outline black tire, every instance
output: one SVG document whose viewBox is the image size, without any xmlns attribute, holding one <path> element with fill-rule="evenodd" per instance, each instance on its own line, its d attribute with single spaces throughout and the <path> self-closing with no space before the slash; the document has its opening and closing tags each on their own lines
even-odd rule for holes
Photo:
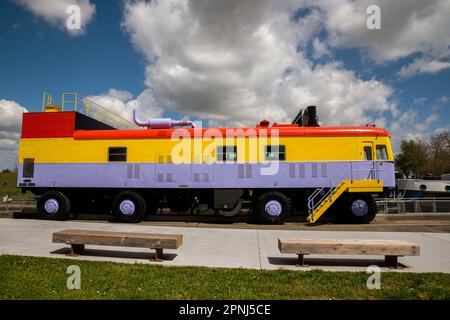
<svg viewBox="0 0 450 320">
<path fill-rule="evenodd" d="M 255 206 L 255 211 L 261 220 L 266 223 L 279 224 L 283 223 L 284 219 L 288 216 L 291 211 L 291 203 L 290 198 L 283 193 L 278 191 L 269 191 L 262 194 L 257 198 Z"/>
<path fill-rule="evenodd" d="M 123 191 L 116 195 L 113 201 L 112 206 L 112 212 L 115 218 L 120 221 L 125 222 L 140 222 L 143 216 L 146 212 L 146 204 L 144 198 L 139 194 L 135 192 L 131 191 Z"/>
<path fill-rule="evenodd" d="M 37 202 L 37 206 L 38 214 L 39 218 L 47 220 L 57 220 L 62 221 L 68 219 L 71 206 L 69 198 L 60 191 L 47 191 L 39 198 Z"/>
<path fill-rule="evenodd" d="M 347 194 L 345 199 L 344 204 L 345 221 L 356 224 L 366 224 L 371 223 L 374 219 L 377 213 L 377 206 L 374 200 L 370 194 L 360 194 L 355 193 L 351 194 Z"/>
</svg>

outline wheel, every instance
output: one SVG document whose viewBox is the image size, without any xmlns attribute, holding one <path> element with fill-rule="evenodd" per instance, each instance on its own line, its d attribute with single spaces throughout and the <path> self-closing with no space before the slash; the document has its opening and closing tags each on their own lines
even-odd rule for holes
<svg viewBox="0 0 450 320">
<path fill-rule="evenodd" d="M 146 211 L 146 204 L 144 198 L 139 194 L 135 192 L 131 191 L 123 191 L 116 195 L 113 201 L 112 207 L 112 211 L 115 218 L 121 221 L 126 222 L 140 222 L 142 218 Z"/>
<path fill-rule="evenodd" d="M 71 205 L 70 204 L 70 200 L 62 192 L 56 191 L 47 191 L 38 199 L 37 204 L 38 213 L 40 218 L 48 220 L 65 220 L 68 218 Z"/>
<path fill-rule="evenodd" d="M 275 191 L 270 191 L 262 194 L 258 197 L 256 203 L 255 207 L 255 211 L 258 215 L 261 220 L 267 223 L 271 223 L 275 224 L 282 223 L 284 219 L 291 211 L 291 201 L 286 195 L 281 192 Z"/>
<path fill-rule="evenodd" d="M 345 206 L 345 211 L 348 221 L 352 223 L 357 223 L 361 224 L 363 223 L 367 224 L 373 221 L 375 217 L 377 212 L 377 208 L 376 204 L 374 200 L 370 194 L 350 194 L 346 197 Z"/>
</svg>

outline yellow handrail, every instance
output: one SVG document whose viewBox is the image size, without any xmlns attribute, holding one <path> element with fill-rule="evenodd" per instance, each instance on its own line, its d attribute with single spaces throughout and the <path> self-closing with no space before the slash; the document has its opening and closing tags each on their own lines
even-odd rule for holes
<svg viewBox="0 0 450 320">
<path fill-rule="evenodd" d="M 47 105 L 51 105 L 52 103 L 52 95 L 47 92 L 45 92 L 43 93 L 42 104 L 42 112 L 45 112 L 45 109 Z"/>
<path fill-rule="evenodd" d="M 88 116 L 96 119 L 119 129 L 129 129 L 138 128 L 135 124 L 125 119 L 119 115 L 113 112 L 108 110 L 94 101 L 81 95 L 81 94 L 74 92 L 70 93 L 63 93 L 63 106 L 72 103 L 74 110 L 78 112 L 83 113 Z M 117 126 L 120 122 L 121 125 Z"/>
<path fill-rule="evenodd" d="M 109 110 L 90 99 L 83 96 L 77 92 L 69 92 L 65 93 L 62 93 L 61 106 L 61 110 L 72 111 L 72 110 L 78 112 L 109 125 L 119 129 L 135 129 L 140 128 L 132 122 L 125 119 L 119 115 Z M 52 96 L 44 91 L 43 102 L 43 110 L 44 112 L 47 105 L 51 105 Z"/>
</svg>

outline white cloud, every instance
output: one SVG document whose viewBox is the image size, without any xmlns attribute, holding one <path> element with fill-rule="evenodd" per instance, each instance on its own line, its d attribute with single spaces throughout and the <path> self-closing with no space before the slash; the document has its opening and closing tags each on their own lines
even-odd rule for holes
<svg viewBox="0 0 450 320">
<path fill-rule="evenodd" d="M 432 113 L 426 118 L 424 122 L 420 122 L 415 124 L 415 126 L 414 126 L 417 132 L 417 133 L 422 134 L 431 130 L 429 130 L 431 125 L 439 119 L 439 118 L 438 114 L 434 113 Z"/>
<path fill-rule="evenodd" d="M 419 104 L 421 105 L 425 103 L 427 99 L 426 97 L 420 97 L 418 98 L 414 98 L 413 101 L 414 104 Z"/>
<path fill-rule="evenodd" d="M 322 42 L 317 38 L 313 41 L 314 57 L 316 59 L 317 59 L 323 56 L 331 54 L 330 53 L 330 51 L 326 43 Z"/>
<path fill-rule="evenodd" d="M 22 114 L 28 110 L 13 101 L 2 99 L 0 101 L 0 120 L 1 118 L 0 127 L 0 169 L 9 168 L 13 168 L 17 160 L 18 145 L 18 141 L 20 137 L 20 133 L 22 120 Z"/>
<path fill-rule="evenodd" d="M 434 74 L 440 71 L 445 69 L 450 68 L 450 62 L 434 60 L 422 59 L 417 59 L 409 65 L 403 67 L 399 70 L 398 75 L 402 77 L 411 77 L 417 74 L 424 73 Z"/>
<path fill-rule="evenodd" d="M 449 100 L 449 97 L 445 95 L 443 96 L 441 96 L 438 100 L 439 103 L 445 105 L 443 104 L 447 104 Z"/>
<path fill-rule="evenodd" d="M 326 28 L 330 34 L 330 42 L 337 47 L 358 47 L 365 50 L 370 58 L 379 63 L 394 61 L 418 53 L 437 61 L 449 54 L 450 36 L 450 21 L 448 17 L 450 13 L 450 0 L 430 0 L 426 1 L 420 0 L 397 1 L 385 0 L 353 0 L 337 1 L 319 0 L 318 5 L 326 14 Z M 366 28 L 367 6 L 377 4 L 381 10 L 381 30 L 370 30 Z M 436 63 L 431 63 L 435 66 L 430 69 L 436 69 Z"/>
<path fill-rule="evenodd" d="M 382 128 L 386 128 L 387 126 L 387 119 L 385 117 L 381 117 L 377 119 L 376 118 L 374 122 L 377 127 Z"/>
<path fill-rule="evenodd" d="M 0 125 L 0 131 L 19 132 L 21 128 L 22 114 L 27 111 L 26 109 L 14 101 L 2 99 L 0 101 L 0 116 L 1 120 Z"/>
<path fill-rule="evenodd" d="M 439 115 L 435 113 L 434 113 L 430 115 L 426 118 L 425 123 L 428 126 L 435 122 L 439 119 Z"/>
<path fill-rule="evenodd" d="M 133 95 L 129 92 L 125 90 L 120 90 L 112 88 L 113 89 L 109 89 L 108 92 L 101 94 L 105 96 L 111 96 L 109 97 L 115 98 L 123 102 L 127 102 L 131 100 L 133 97 Z"/>
<path fill-rule="evenodd" d="M 178 112 L 221 123 L 254 126 L 259 120 L 266 118 L 273 122 L 290 122 L 301 108 L 311 104 L 318 105 L 320 120 L 328 125 L 351 124 L 365 124 L 371 120 L 368 111 L 380 114 L 393 108 L 388 101 L 393 92 L 390 87 L 376 80 L 362 80 L 354 72 L 347 70 L 339 62 L 313 65 L 298 48 L 315 36 L 323 18 L 322 14 L 317 11 L 298 21 L 291 18 L 296 5 L 269 1 L 195 1 L 174 0 L 157 2 L 132 1 L 126 3 L 123 24 L 133 43 L 147 57 L 146 82 L 160 105 L 166 105 Z"/>
<path fill-rule="evenodd" d="M 111 89 L 107 92 L 99 95 L 86 97 L 88 98 L 106 109 L 119 115 L 125 119 L 132 122 L 132 116 L 134 108 L 139 108 L 139 113 L 141 118 L 156 118 L 161 117 L 163 111 L 155 100 L 152 93 L 151 89 L 147 89 L 135 98 L 130 92 L 115 89 Z"/>
<path fill-rule="evenodd" d="M 43 19 L 50 24 L 66 30 L 70 35 L 78 35 L 83 33 L 86 27 L 92 19 L 96 10 L 95 5 L 88 0 L 15 0 L 15 2 L 24 7 L 38 17 Z M 81 17 L 81 30 L 71 30 L 66 27 L 66 22 L 70 14 L 67 13 L 67 8 L 71 5 L 77 5 L 80 7 Z"/>
<path fill-rule="evenodd" d="M 409 109 L 404 112 L 396 120 L 391 122 L 386 128 L 390 133 L 392 137 L 394 152 L 400 152 L 400 144 L 402 140 L 409 140 L 420 139 L 425 138 L 437 131 L 432 127 L 439 119 L 439 113 L 433 113 L 429 114 L 425 120 L 418 120 L 419 113 L 417 109 Z"/>
<path fill-rule="evenodd" d="M 448 123 L 447 126 L 443 127 L 439 127 L 435 129 L 434 134 L 437 134 L 445 132 L 449 132 L 450 128 L 449 130 L 450 126 L 450 123 Z"/>
</svg>

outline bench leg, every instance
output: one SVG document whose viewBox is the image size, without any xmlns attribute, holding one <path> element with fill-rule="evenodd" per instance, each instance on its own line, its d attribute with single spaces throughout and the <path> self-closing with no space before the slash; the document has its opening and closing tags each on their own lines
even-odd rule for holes
<svg viewBox="0 0 450 320">
<path fill-rule="evenodd" d="M 83 244 L 71 244 L 71 250 L 69 254 L 67 255 L 71 256 L 75 256 L 83 254 L 85 250 L 85 245 Z"/>
<path fill-rule="evenodd" d="M 394 256 L 386 255 L 385 258 L 385 262 L 388 267 L 394 268 L 398 268 L 398 256 Z"/>
<path fill-rule="evenodd" d="M 155 254 L 154 259 L 151 260 L 159 262 L 163 260 L 164 260 L 163 249 L 161 248 L 155 248 Z"/>
<path fill-rule="evenodd" d="M 297 265 L 300 266 L 304 266 L 304 254 L 298 254 Z"/>
</svg>

